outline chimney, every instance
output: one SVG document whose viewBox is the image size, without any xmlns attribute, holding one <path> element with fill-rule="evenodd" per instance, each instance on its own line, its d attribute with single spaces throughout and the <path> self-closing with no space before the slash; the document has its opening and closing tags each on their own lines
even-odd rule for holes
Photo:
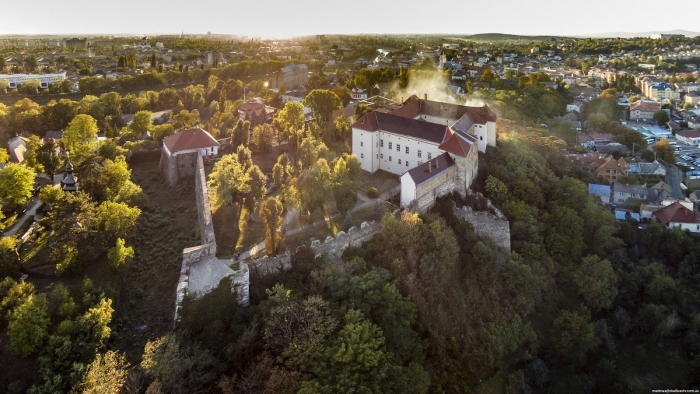
<svg viewBox="0 0 700 394">
<path fill-rule="evenodd" d="M 428 96 L 426 92 L 424 95 L 424 100 L 427 101 L 428 100 Z"/>
<path fill-rule="evenodd" d="M 439 161 L 436 157 L 436 166 L 435 164 L 436 168 L 439 168 Z"/>
<path fill-rule="evenodd" d="M 429 169 L 428 167 L 429 172 L 432 172 L 432 161 L 429 161 Z"/>
</svg>

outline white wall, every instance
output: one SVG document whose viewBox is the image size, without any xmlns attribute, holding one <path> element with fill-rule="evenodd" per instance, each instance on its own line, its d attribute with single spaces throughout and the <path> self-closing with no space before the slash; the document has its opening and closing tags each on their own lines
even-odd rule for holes
<svg viewBox="0 0 700 394">
<path fill-rule="evenodd" d="M 693 224 L 681 223 L 671 222 L 670 224 L 669 222 L 669 227 L 674 228 L 679 227 L 683 230 L 687 230 L 693 233 L 700 233 L 700 224 Z"/>
<path fill-rule="evenodd" d="M 400 203 L 402 207 L 408 206 L 411 202 L 415 199 L 416 187 L 415 183 L 410 175 L 406 172 L 401 177 L 401 201 Z"/>
<path fill-rule="evenodd" d="M 429 153 L 433 159 L 444 152 L 437 148 L 440 145 L 428 141 L 411 138 L 392 133 L 380 131 L 378 134 L 378 152 L 379 156 L 378 163 L 378 169 L 399 175 L 427 161 Z M 421 157 L 417 157 L 419 149 L 421 152 Z M 401 147 L 397 152 L 397 145 Z M 410 149 L 406 154 L 406 147 Z M 388 148 L 391 143 L 391 149 Z"/>
<path fill-rule="evenodd" d="M 378 148 L 376 148 L 378 138 L 377 136 L 378 132 L 374 132 L 353 128 L 352 131 L 352 151 L 357 157 L 362 169 L 373 174 L 378 168 L 378 162 L 379 160 L 376 152 Z"/>
</svg>

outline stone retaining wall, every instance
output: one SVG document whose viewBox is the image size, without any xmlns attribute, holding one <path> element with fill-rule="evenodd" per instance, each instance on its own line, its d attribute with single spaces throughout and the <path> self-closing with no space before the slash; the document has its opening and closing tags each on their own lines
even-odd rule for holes
<svg viewBox="0 0 700 394">
<path fill-rule="evenodd" d="M 468 221 L 474 228 L 476 234 L 480 236 L 486 236 L 492 238 L 496 245 L 507 251 L 511 251 L 509 222 L 498 210 L 496 215 L 486 211 L 475 211 L 470 207 L 466 206 L 461 208 L 457 208 L 455 214 L 459 218 Z"/>
</svg>

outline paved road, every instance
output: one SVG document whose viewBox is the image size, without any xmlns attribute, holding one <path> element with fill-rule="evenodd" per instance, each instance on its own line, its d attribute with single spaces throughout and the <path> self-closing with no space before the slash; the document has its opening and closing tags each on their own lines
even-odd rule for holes
<svg viewBox="0 0 700 394">
<path fill-rule="evenodd" d="M 37 199 L 22 215 L 22 217 L 9 229 L 3 233 L 3 236 L 11 236 L 15 234 L 26 220 L 32 215 L 35 215 L 38 208 L 42 202 Z"/>
<path fill-rule="evenodd" d="M 666 174 L 667 182 L 672 189 L 672 193 L 674 198 L 681 200 L 683 200 L 685 197 L 680 187 L 680 183 L 681 183 L 683 179 L 683 175 L 681 171 L 677 167 L 673 165 L 667 164 L 667 170 Z"/>
</svg>

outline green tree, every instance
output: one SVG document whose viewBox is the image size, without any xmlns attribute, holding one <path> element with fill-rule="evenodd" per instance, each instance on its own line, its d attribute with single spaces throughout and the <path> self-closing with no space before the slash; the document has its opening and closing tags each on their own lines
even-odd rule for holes
<svg viewBox="0 0 700 394">
<path fill-rule="evenodd" d="M 282 204 L 276 197 L 269 197 L 260 204 L 259 214 L 266 226 L 265 245 L 266 251 L 269 256 L 274 256 L 278 253 L 280 244 L 283 238 L 283 230 L 282 226 L 284 222 L 283 213 L 284 209 Z"/>
<path fill-rule="evenodd" d="M 41 141 L 38 136 L 32 135 L 29 139 L 26 144 L 25 160 L 24 164 L 33 169 L 38 173 L 44 172 L 44 168 L 42 160 L 42 146 Z"/>
<path fill-rule="evenodd" d="M 299 208 L 303 208 L 311 214 L 316 211 L 323 209 L 323 205 L 326 200 L 331 189 L 332 182 L 331 171 L 325 159 L 318 159 L 318 161 L 310 168 L 301 172 L 296 182 L 296 188 L 298 199 L 296 204 Z"/>
<path fill-rule="evenodd" d="M 290 141 L 295 149 L 300 145 L 298 139 L 303 128 L 305 120 L 304 115 L 303 104 L 290 100 L 285 103 L 284 108 L 280 111 L 273 121 L 273 124 L 279 133 L 286 139 Z"/>
<path fill-rule="evenodd" d="M 311 108 L 316 118 L 322 125 L 330 121 L 332 115 L 335 110 L 342 108 L 341 102 L 338 96 L 330 90 L 322 89 L 314 89 L 305 97 L 303 102 L 304 106 Z"/>
<path fill-rule="evenodd" d="M 15 163 L 7 163 L 0 171 L 0 200 L 7 201 L 12 207 L 18 207 L 26 203 L 32 195 L 35 174 L 33 170 L 21 164 Z"/>
<path fill-rule="evenodd" d="M 249 146 L 250 132 L 250 121 L 238 120 L 232 134 L 231 144 L 233 147 L 237 147 L 241 145 L 245 147 Z"/>
<path fill-rule="evenodd" d="M 670 144 L 668 140 L 664 139 L 663 140 L 657 141 L 653 147 L 653 150 L 656 154 L 658 159 L 660 159 L 668 163 L 675 163 L 675 151 L 674 147 Z"/>
<path fill-rule="evenodd" d="M 274 137 L 274 130 L 270 124 L 264 124 L 256 126 L 253 130 L 253 142 L 257 149 L 264 153 L 269 152 L 272 148 Z"/>
<path fill-rule="evenodd" d="M 358 120 L 367 113 L 371 112 L 374 110 L 372 108 L 365 104 L 360 103 L 355 107 L 354 116 L 356 120 Z"/>
<path fill-rule="evenodd" d="M 659 110 L 653 114 L 653 120 L 658 124 L 656 125 L 662 126 L 669 122 L 670 121 L 670 117 L 668 113 L 664 110 Z"/>
<path fill-rule="evenodd" d="M 597 255 L 590 255 L 583 258 L 580 264 L 578 264 L 574 272 L 574 283 L 589 308 L 593 311 L 598 311 L 611 308 L 618 291 L 615 285 L 617 278 L 612 266 L 608 260 L 601 260 Z"/>
<path fill-rule="evenodd" d="M 230 205 L 240 203 L 246 194 L 250 192 L 250 180 L 249 175 L 244 167 L 239 161 L 237 155 L 233 154 L 223 156 L 221 160 L 217 162 L 209 176 L 208 186 L 214 190 L 216 204 L 220 206 L 225 204 Z"/>
<path fill-rule="evenodd" d="M 273 182 L 281 188 L 281 200 L 284 204 L 286 198 L 289 196 L 290 188 L 292 185 L 292 180 L 294 176 L 294 168 L 290 159 L 287 153 L 285 153 L 278 157 L 276 164 L 273 167 L 272 174 Z"/>
<path fill-rule="evenodd" d="M 0 149 L 0 164 L 2 164 L 6 163 L 9 159 L 9 153 L 8 155 L 7 149 L 1 148 Z"/>
<path fill-rule="evenodd" d="M 134 252 L 132 247 L 126 247 L 123 238 L 117 238 L 116 245 L 108 250 L 108 258 L 110 262 L 115 269 L 119 269 L 125 265 L 134 258 Z"/>
<path fill-rule="evenodd" d="M 129 364 L 124 355 L 110 350 L 103 354 L 98 354 L 89 366 L 77 388 L 84 394 L 118 394 L 122 392 L 127 380 Z"/>
<path fill-rule="evenodd" d="M 8 277 L 15 278 L 19 276 L 19 256 L 16 248 L 17 246 L 17 242 L 15 238 L 9 237 L 0 237 L 0 278 L 4 278 Z"/>
<path fill-rule="evenodd" d="M 47 299 L 44 295 L 31 295 L 22 303 L 10 313 L 7 331 L 10 341 L 10 348 L 17 353 L 25 357 L 39 351 L 48 335 L 48 328 L 50 324 Z"/>
<path fill-rule="evenodd" d="M 79 166 L 97 147 L 97 140 L 98 128 L 96 120 L 91 115 L 81 114 L 76 116 L 69 124 L 62 136 L 61 143 L 67 152 L 69 152 L 74 165 Z"/>
<path fill-rule="evenodd" d="M 110 237 L 107 239 L 115 240 L 118 238 L 125 238 L 130 235 L 141 212 L 140 208 L 134 207 L 130 207 L 123 203 L 109 201 L 105 201 L 99 205 L 96 215 L 97 224 L 100 231 L 106 232 L 104 233 Z"/>
<path fill-rule="evenodd" d="M 195 109 L 191 111 L 186 110 L 182 110 L 177 114 L 173 116 L 173 125 L 176 130 L 180 130 L 189 128 L 194 126 L 199 123 L 200 119 L 200 115 L 199 110 Z"/>
<path fill-rule="evenodd" d="M 553 332 L 552 343 L 553 349 L 563 360 L 568 360 L 577 365 L 581 365 L 585 363 L 587 353 L 595 348 L 599 342 L 593 325 L 590 321 L 590 316 L 587 310 L 581 312 L 577 312 L 562 310 L 553 323 Z"/>
<path fill-rule="evenodd" d="M 160 142 L 166 137 L 175 134 L 175 129 L 173 124 L 167 124 L 157 125 L 153 127 L 152 136 L 154 141 Z"/>
<path fill-rule="evenodd" d="M 152 119 L 152 112 L 147 110 L 143 110 L 137 112 L 133 117 L 131 124 L 128 126 L 129 134 L 132 138 L 136 139 L 140 139 L 146 132 L 150 132 L 153 128 Z"/>
</svg>

